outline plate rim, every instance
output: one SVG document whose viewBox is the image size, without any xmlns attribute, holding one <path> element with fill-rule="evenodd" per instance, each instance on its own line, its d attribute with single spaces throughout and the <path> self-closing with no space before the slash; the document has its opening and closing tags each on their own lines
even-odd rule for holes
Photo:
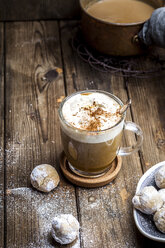
<svg viewBox="0 0 165 248">
<path fill-rule="evenodd" d="M 164 243 L 165 242 L 165 238 L 159 238 L 151 235 L 145 232 L 140 226 L 137 219 L 137 211 L 133 206 L 133 215 L 135 223 L 138 229 L 142 234 L 148 238 L 150 238 L 150 239 Z M 162 166 L 165 165 L 165 161 L 161 161 L 163 162 L 160 162 L 154 165 L 143 174 L 139 181 L 137 185 L 135 195 L 138 192 L 145 178 L 151 174 L 151 172 L 152 172 L 157 169 L 157 168 Z"/>
</svg>

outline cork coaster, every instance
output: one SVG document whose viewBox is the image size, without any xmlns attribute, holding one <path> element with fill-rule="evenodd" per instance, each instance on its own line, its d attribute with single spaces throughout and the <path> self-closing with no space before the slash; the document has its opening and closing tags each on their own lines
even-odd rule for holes
<svg viewBox="0 0 165 248">
<path fill-rule="evenodd" d="M 72 172 L 71 169 L 70 169 L 65 155 L 64 152 L 61 154 L 60 161 L 60 166 L 62 171 L 64 175 L 68 180 L 74 184 L 79 185 L 77 186 L 92 188 L 103 186 L 109 183 L 114 180 L 117 176 L 121 168 L 122 162 L 122 160 L 120 156 L 117 156 L 115 160 L 112 163 L 112 165 L 110 169 L 103 175 L 99 177 L 93 178 L 88 178 L 79 176 Z"/>
</svg>

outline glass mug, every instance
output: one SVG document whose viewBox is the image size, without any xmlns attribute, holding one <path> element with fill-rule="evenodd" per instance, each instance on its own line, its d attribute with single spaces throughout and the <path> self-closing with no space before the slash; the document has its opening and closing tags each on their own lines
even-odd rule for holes
<svg viewBox="0 0 165 248">
<path fill-rule="evenodd" d="M 60 121 L 61 137 L 64 151 L 68 161 L 70 169 L 75 173 L 81 176 L 86 177 L 97 177 L 102 175 L 111 168 L 111 164 L 117 155 L 123 156 L 132 154 L 133 152 L 138 151 L 143 141 L 143 136 L 141 128 L 136 124 L 132 122 L 125 122 L 125 118 L 126 114 L 124 113 L 116 124 L 113 126 L 104 130 L 98 131 L 89 131 L 80 129 L 75 127 L 65 120 L 63 113 L 63 107 L 71 97 L 73 97 L 78 94 L 85 95 L 95 93 L 101 93 L 111 98 L 121 106 L 123 106 L 122 101 L 117 97 L 111 93 L 99 90 L 86 90 L 74 93 L 64 99 L 59 108 L 59 117 Z M 130 147 L 120 147 L 123 133 L 124 130 L 129 130 L 136 134 L 137 137 L 136 144 Z"/>
</svg>

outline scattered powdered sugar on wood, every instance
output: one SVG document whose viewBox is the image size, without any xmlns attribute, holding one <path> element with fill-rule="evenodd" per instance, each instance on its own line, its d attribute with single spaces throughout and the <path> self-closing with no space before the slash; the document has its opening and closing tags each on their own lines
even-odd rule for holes
<svg viewBox="0 0 165 248">
<path fill-rule="evenodd" d="M 7 166 L 13 166 L 18 164 L 22 158 L 23 153 L 27 158 L 28 154 L 27 152 L 32 152 L 34 149 L 34 147 L 35 143 L 29 142 L 31 144 L 27 144 L 27 142 L 25 142 L 25 139 L 21 140 L 21 142 L 16 139 L 15 139 L 12 141 L 7 143 L 6 150 L 5 148 L 6 159 L 5 163 L 6 161 Z M 35 152 L 40 154 L 41 152 L 39 147 L 35 147 L 35 151 Z M 29 156 L 31 155 L 30 153 Z"/>
<path fill-rule="evenodd" d="M 19 160 L 20 151 L 20 147 L 17 143 L 17 145 L 10 143 L 8 143 L 8 146 L 6 150 L 5 148 L 6 158 L 6 162 L 8 166 L 11 165 L 17 164 L 17 163 Z"/>
<path fill-rule="evenodd" d="M 122 247 L 123 248 L 132 248 L 136 247 L 134 237 L 134 233 L 136 229 L 133 219 L 132 212 L 132 208 L 127 206 L 133 205 L 131 203 L 132 198 L 131 194 L 126 186 L 124 182 L 119 181 L 119 183 L 116 179 L 115 183 L 113 182 L 106 186 L 99 188 L 87 190 L 82 188 L 79 189 L 78 192 L 80 208 L 80 219 L 82 242 L 82 247 L 92 248 L 97 246 L 101 248 L 103 243 L 107 244 L 107 241 L 114 248 Z M 127 193 L 127 197 L 125 197 L 123 202 L 122 192 Z M 128 232 L 125 231 L 126 227 L 130 231 Z M 136 187 L 136 179 L 135 181 L 135 189 Z"/>
<path fill-rule="evenodd" d="M 0 216 L 3 216 L 4 200 L 3 202 L 4 198 L 4 197 L 3 188 L 4 188 L 3 181 L 3 158 L 4 160 L 3 153 L 3 149 L 4 148 L 0 147 Z M 4 219 L 0 217 L 0 227 L 2 227 L 1 224 L 3 220 Z"/>
<path fill-rule="evenodd" d="M 1 189 L 0 191 L 0 217 L 1 215 L 2 217 L 3 216 L 3 212 L 4 204 L 3 199 L 4 199 L 3 195 L 3 191 Z M 1 225 L 1 220 L 2 222 L 1 217 L 0 218 L 0 227 Z"/>
<path fill-rule="evenodd" d="M 71 214 L 77 218 L 76 214 L 76 206 L 74 201 L 73 203 L 74 195 L 74 190 L 72 190 L 67 186 L 62 186 L 48 194 L 39 192 L 30 188 L 21 188 L 9 189 L 7 190 L 8 218 L 8 222 L 10 222 L 10 226 L 11 230 L 19 230 L 18 235 L 15 242 L 11 240 L 10 244 L 10 248 L 15 248 L 13 247 L 22 248 L 39 248 L 37 247 L 47 248 L 60 247 L 60 245 L 55 243 L 50 233 L 53 219 L 56 214 Z M 73 244 L 67 245 L 67 247 L 78 248 L 80 247 L 80 241 L 76 240 Z M 32 229 L 31 230 L 31 238 L 28 242 L 28 235 L 29 231 L 28 228 Z M 20 238 L 23 236 L 25 238 Z"/>
<path fill-rule="evenodd" d="M 42 193 L 30 188 L 23 188 L 9 189 L 7 200 L 7 224 L 10 232 L 17 231 L 8 240 L 10 248 L 38 248 L 40 247 L 45 248 L 62 247 L 54 242 L 50 234 L 51 222 L 55 214 L 59 214 L 63 213 L 72 214 L 76 217 L 76 204 L 73 199 L 75 199 L 75 190 L 68 186 L 64 187 L 59 187 L 49 194 Z M 112 243 L 114 248 L 122 247 L 123 248 L 132 248 L 136 247 L 134 236 L 135 229 L 133 224 L 132 209 L 127 207 L 130 206 L 131 197 L 130 193 L 123 179 L 119 184 L 115 182 L 108 185 L 109 186 L 96 189 L 79 189 L 79 208 L 80 212 L 81 238 L 82 247 L 92 248 L 97 246 L 101 247 L 103 241 Z M 9 143 L 5 151 L 6 153 L 6 163 L 9 169 L 16 166 L 22 162 L 23 154 L 26 149 L 26 164 L 31 155 L 33 148 L 33 143 L 22 144 L 14 142 L 15 143 Z M 127 186 L 133 182 L 136 189 L 137 178 L 142 175 L 138 175 L 127 178 Z M 128 192 L 128 198 L 123 202 L 121 196 L 124 189 Z M 68 247 L 77 248 L 81 247 L 79 239 L 77 242 L 67 246 Z M 40 149 L 35 147 L 36 154 L 35 155 L 37 160 L 40 155 Z M 7 186 L 12 187 L 12 181 L 16 179 L 11 176 Z M 21 176 L 27 179 L 26 169 L 24 174 L 21 170 Z M 124 233 L 126 226 L 130 231 Z M 123 207 L 118 208 L 119 204 Z"/>
</svg>

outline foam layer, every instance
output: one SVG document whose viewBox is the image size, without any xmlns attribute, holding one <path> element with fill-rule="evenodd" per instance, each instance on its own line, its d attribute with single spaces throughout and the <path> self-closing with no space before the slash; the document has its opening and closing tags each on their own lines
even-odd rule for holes
<svg viewBox="0 0 165 248">
<path fill-rule="evenodd" d="M 97 93 L 93 93 L 79 94 L 75 95 L 67 100 L 64 105 L 62 111 L 65 120 L 72 125 L 72 126 L 82 130 L 93 131 L 99 131 L 104 130 L 113 126 L 121 119 L 121 115 L 119 113 L 120 105 L 113 99 L 106 95 L 102 93 Z"/>
<path fill-rule="evenodd" d="M 73 139 L 86 143 L 93 143 L 108 142 L 113 139 L 123 130 L 124 120 L 122 120 L 117 126 L 113 126 L 120 121 L 121 117 L 118 112 L 120 105 L 113 99 L 107 95 L 102 93 L 95 92 L 89 93 L 84 94 L 77 94 L 68 99 L 64 104 L 62 109 L 62 113 L 64 118 L 71 126 L 71 128 L 62 121 L 61 122 L 61 127 L 64 132 Z M 94 131 L 100 131 L 98 132 L 92 132 Z"/>
<path fill-rule="evenodd" d="M 77 130 L 79 129 L 74 130 L 71 128 L 70 128 L 63 123 L 61 121 L 61 128 L 65 134 L 69 136 L 70 138 L 80 142 L 87 143 L 98 143 L 107 142 L 107 144 L 111 144 L 116 136 L 120 134 L 122 132 L 124 123 L 124 120 L 118 124 L 120 125 L 116 125 L 118 126 L 112 128 L 105 131 L 95 132 L 93 133 L 85 132 L 82 130 Z"/>
</svg>

